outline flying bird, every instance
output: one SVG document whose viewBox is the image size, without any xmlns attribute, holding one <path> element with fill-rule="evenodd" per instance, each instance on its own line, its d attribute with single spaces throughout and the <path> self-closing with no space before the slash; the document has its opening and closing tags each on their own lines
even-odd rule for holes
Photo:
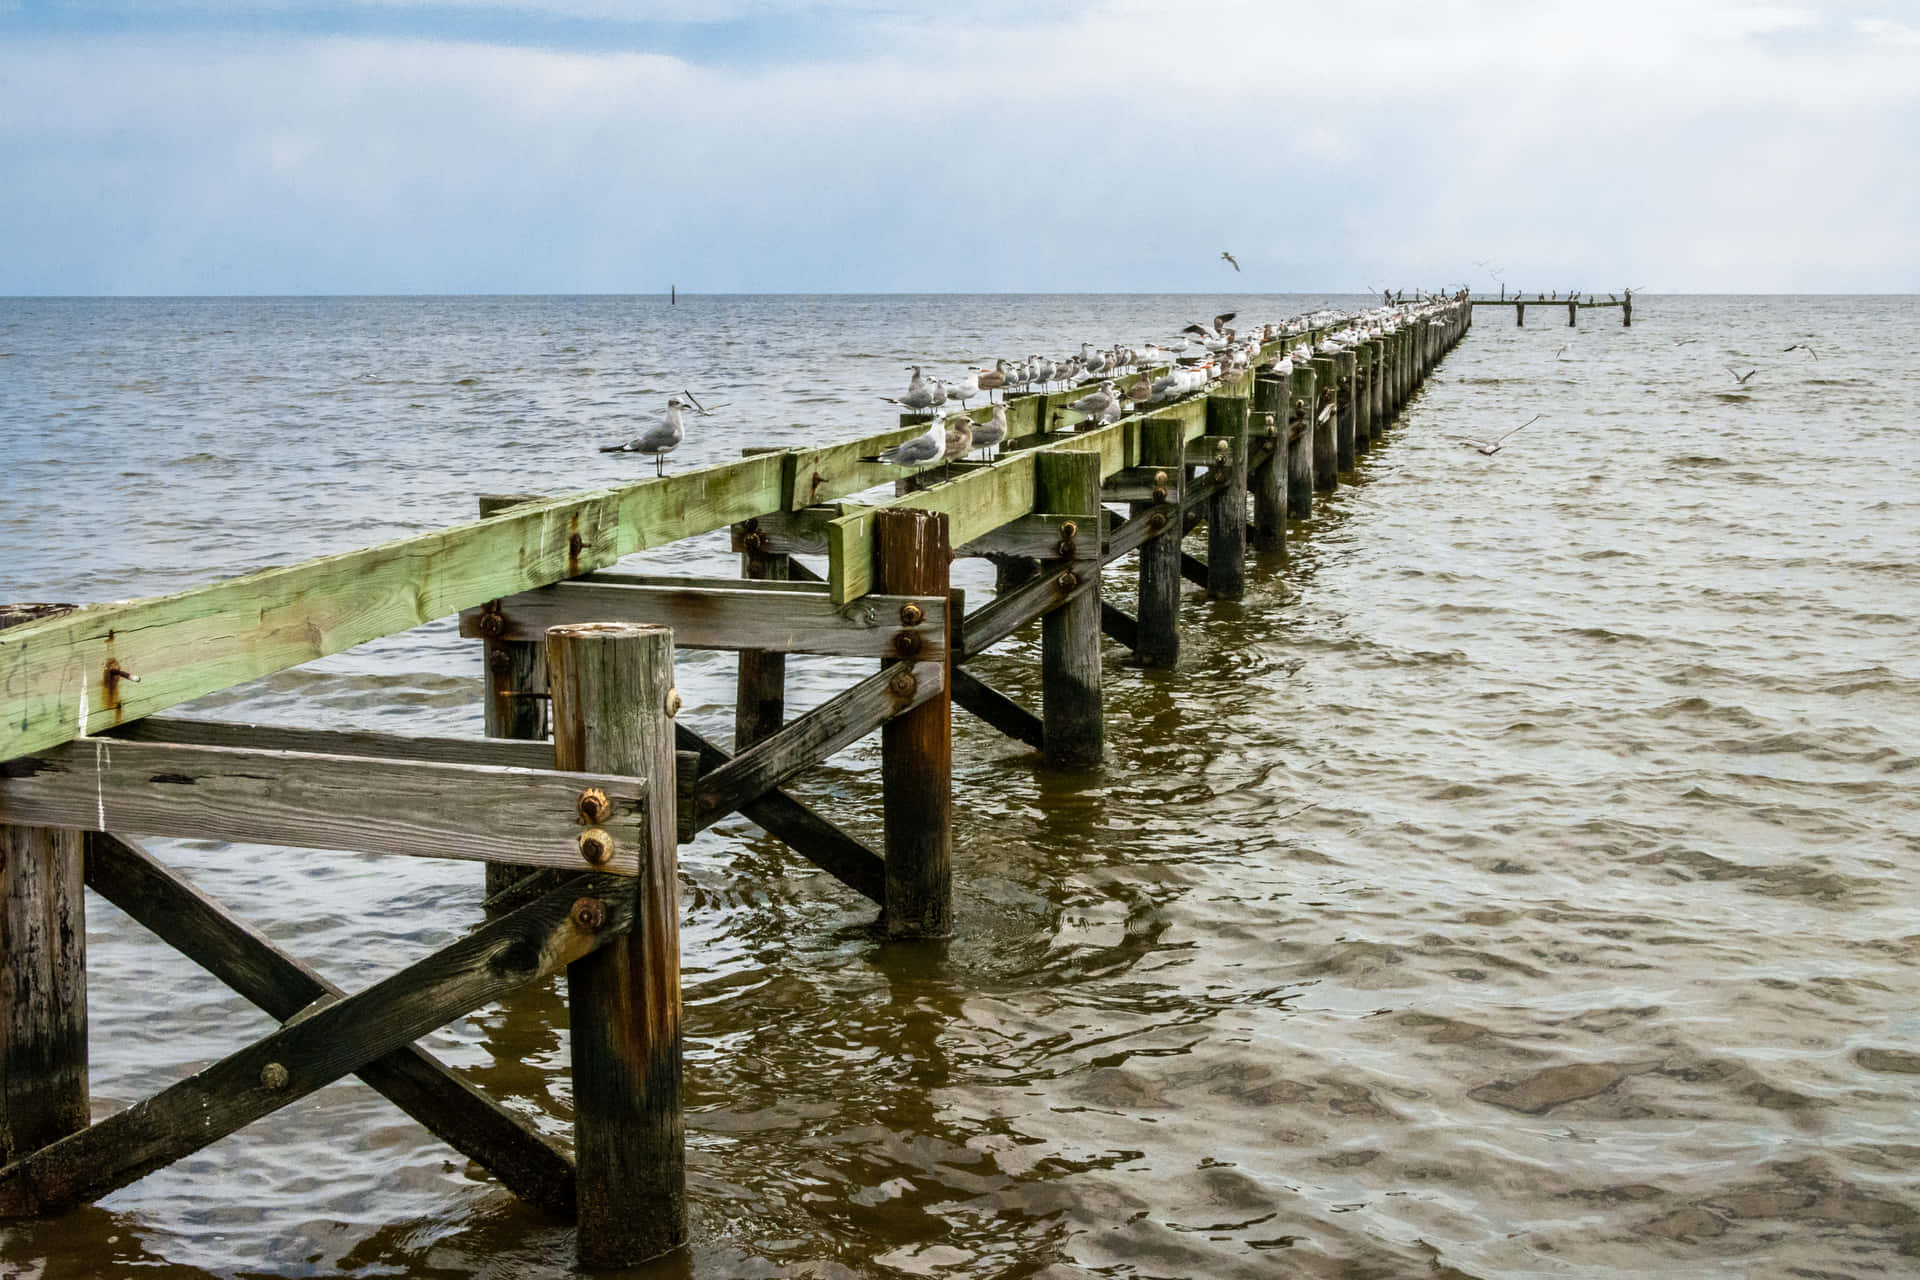
<svg viewBox="0 0 1920 1280">
<path fill-rule="evenodd" d="M 1544 415 L 1536 414 L 1534 417 L 1491 441 L 1485 441 L 1470 439 L 1462 439 L 1462 443 L 1475 448 L 1484 455 L 1491 456 L 1499 452 L 1507 439 L 1540 419 Z"/>
<path fill-rule="evenodd" d="M 1810 357 L 1817 361 L 1819 357 L 1815 351 L 1809 344 L 1802 343 L 1798 343 L 1783 349 L 1783 353 L 1795 350 L 1804 350 L 1808 353 Z"/>
<path fill-rule="evenodd" d="M 1222 251 L 1221 258 L 1231 264 L 1238 273 L 1241 269 L 1237 261 L 1230 252 Z"/>
<path fill-rule="evenodd" d="M 1757 368 L 1751 369 L 1744 375 L 1741 374 L 1731 366 L 1726 366 L 1729 373 L 1735 378 L 1738 385 L 1744 387 L 1748 380 L 1756 374 L 1760 370 Z"/>
</svg>

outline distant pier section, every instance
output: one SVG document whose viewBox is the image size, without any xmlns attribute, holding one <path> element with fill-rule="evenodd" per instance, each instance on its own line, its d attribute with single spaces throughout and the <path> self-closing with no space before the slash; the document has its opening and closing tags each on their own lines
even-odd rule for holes
<svg viewBox="0 0 1920 1280">
<path fill-rule="evenodd" d="M 1633 311 L 1633 291 L 1629 289 L 1616 293 L 1607 293 L 1603 299 L 1596 293 L 1574 292 L 1562 295 L 1558 292 L 1528 294 L 1517 292 L 1509 296 L 1503 288 L 1499 297 L 1473 297 L 1468 300 L 1472 306 L 1513 307 L 1517 326 L 1524 327 L 1525 310 L 1529 306 L 1553 308 L 1566 307 L 1568 327 L 1576 326 L 1578 310 L 1594 308 L 1617 308 L 1621 310 L 1623 327 L 1631 327 Z"/>
</svg>

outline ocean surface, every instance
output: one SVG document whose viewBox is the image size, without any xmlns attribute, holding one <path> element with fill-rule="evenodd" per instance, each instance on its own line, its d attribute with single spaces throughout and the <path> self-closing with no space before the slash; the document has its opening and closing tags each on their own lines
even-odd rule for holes
<svg viewBox="0 0 1920 1280">
<path fill-rule="evenodd" d="M 1357 476 L 1293 530 L 1289 554 L 1254 563 L 1242 602 L 1187 601 L 1180 670 L 1149 674 L 1107 649 L 1107 766 L 1065 775 L 956 711 L 956 932 L 950 944 L 886 945 L 869 906 L 736 817 L 682 851 L 691 1248 L 646 1277 L 1887 1276 L 1920 1270 L 1920 298 L 1643 297 L 1629 330 L 1614 312 L 1482 311 Z M 567 492 L 651 471 L 650 461 L 595 452 L 685 388 L 711 405 L 671 467 L 882 429 L 905 370 L 1155 337 L 1219 310 L 1278 320 L 1327 298 L 1195 296 L 523 298 L 0 300 L 0 599 L 93 601 L 156 593 L 464 520 L 482 492 Z M 0 1228 L 0 1273 L 12 1275 L 563 1277 L 573 1234 L 531 1212 L 360 1084 L 338 1084 L 79 1212 Z M 154 840 L 161 857 L 336 982 L 359 988 L 476 925 L 482 878 L 477 864 Z M 97 899 L 88 902 L 94 1112 L 123 1107 L 266 1033 L 273 1024 Z M 481 655 L 446 621 L 199 701 L 190 714 L 331 727 L 478 734 Z M 452 1024 L 423 1043 L 561 1139 L 571 1123 L 564 1007 L 557 984 Z M 847 750 L 797 789 L 856 831 L 878 840 L 877 739 Z M 694 725 L 730 737 L 732 658 L 683 651 L 679 679 Z M 974 668 L 1017 698 L 1038 702 L 1038 635 L 1024 634 Z M 790 709 L 816 704 L 870 669 L 863 663 L 793 660 Z M 644 557 L 691 573 L 734 571 L 720 535 Z M 1461 445 L 1544 415 L 1493 458 Z M 964 561 L 955 579 L 983 599 L 990 572 Z"/>
</svg>

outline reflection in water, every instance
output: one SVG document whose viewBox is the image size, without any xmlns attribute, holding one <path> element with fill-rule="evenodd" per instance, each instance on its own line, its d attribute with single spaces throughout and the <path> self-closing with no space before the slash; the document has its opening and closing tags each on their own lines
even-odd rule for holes
<svg viewBox="0 0 1920 1280">
<path fill-rule="evenodd" d="M 964 715 L 956 717 L 956 936 L 941 947 L 890 946 L 862 901 L 737 818 L 683 849 L 692 1250 L 642 1276 L 1136 1275 L 1907 1274 L 1920 1247 L 1916 889 L 1920 496 L 1913 299 L 1649 299 L 1631 331 L 1596 323 L 1562 362 L 1564 335 L 1483 316 L 1381 448 L 1230 604 L 1188 593 L 1180 670 L 1142 672 L 1108 648 L 1106 768 L 1059 776 Z M 11 359 L 0 399 L 0 598 L 148 592 L 465 518 L 477 492 L 582 489 L 610 478 L 593 444 L 688 383 L 738 406 L 683 447 L 689 462 L 868 429 L 900 369 L 1174 329 L 1208 299 L 772 299 L 378 299 L 0 303 Z M 28 1274 L 566 1276 L 573 1244 L 359 1085 L 344 1082 L 78 1214 L 0 1229 L 3 1268 Z M 339 984 L 359 988 L 478 920 L 478 867 L 163 840 L 155 851 Z M 89 905 L 94 1089 L 101 1111 L 129 1103 L 265 1032 L 267 1021 L 99 902 Z M 479 654 L 444 622 L 203 701 L 206 714 L 430 733 L 478 733 Z M 429 1036 L 425 1045 L 556 1137 L 570 1125 L 563 995 L 555 982 Z M 806 779 L 801 796 L 878 844 L 877 748 L 861 743 Z M 683 652 L 678 675 L 691 724 L 725 741 L 732 659 Z M 1809 339 L 1820 364 L 1770 366 L 1737 403 L 1700 369 Z M 993 685 L 1038 708 L 1036 633 L 976 664 Z M 790 706 L 813 706 L 868 671 L 860 662 L 793 661 Z M 105 500 L 123 515 L 75 544 L 37 512 Z M 724 536 L 650 557 L 686 572 L 734 572 Z M 1547 416 L 1492 459 L 1458 446 L 1543 411 Z M 991 570 L 962 561 L 955 580 L 984 600 Z M 1297 311 L 1307 299 L 1245 300 L 1246 315 Z M 72 456 L 120 458 L 115 474 L 76 472 Z M 821 390 L 797 413 L 782 389 L 801 380 Z"/>
</svg>

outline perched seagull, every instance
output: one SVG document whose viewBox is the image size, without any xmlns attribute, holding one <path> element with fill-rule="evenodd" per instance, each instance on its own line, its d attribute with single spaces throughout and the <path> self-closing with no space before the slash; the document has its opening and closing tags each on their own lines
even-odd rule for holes
<svg viewBox="0 0 1920 1280">
<path fill-rule="evenodd" d="M 1117 398 L 1114 393 L 1114 384 L 1110 379 L 1101 383 L 1099 389 L 1068 404 L 1066 408 L 1082 414 L 1090 418 L 1100 418 L 1117 404 Z"/>
<path fill-rule="evenodd" d="M 1543 415 L 1537 415 L 1519 426 L 1505 433 L 1492 442 L 1466 439 L 1461 442 L 1475 448 L 1484 455 L 1491 456 L 1499 452 L 1507 439 L 1540 419 Z"/>
<path fill-rule="evenodd" d="M 1742 375 L 1731 366 L 1726 366 L 1729 373 L 1735 378 L 1738 385 L 1744 387 L 1748 380 L 1756 374 L 1759 370 L 1757 367 L 1748 371 L 1746 374 Z"/>
<path fill-rule="evenodd" d="M 1798 343 L 1783 349 L 1783 353 L 1795 350 L 1805 350 L 1813 360 L 1818 360 L 1817 352 L 1808 344 L 1802 343 Z"/>
<path fill-rule="evenodd" d="M 649 427 L 638 436 L 622 444 L 599 447 L 602 453 L 628 452 L 654 456 L 656 460 L 656 475 L 664 475 L 664 456 L 683 441 L 685 433 L 681 412 L 687 405 L 675 396 L 669 399 L 665 413 L 659 422 Z"/>
<path fill-rule="evenodd" d="M 964 412 L 967 400 L 981 391 L 978 370 L 971 370 L 966 376 L 947 386 L 949 396 L 960 403 Z"/>
<path fill-rule="evenodd" d="M 992 415 L 988 420 L 973 425 L 971 433 L 971 448 L 993 451 L 1005 440 L 1008 430 L 1005 403 L 998 403 L 993 406 Z"/>
<path fill-rule="evenodd" d="M 945 434 L 944 445 L 944 456 L 951 461 L 959 461 L 973 450 L 975 436 L 974 425 L 971 419 L 961 414 L 955 414 L 944 419 Z"/>
<path fill-rule="evenodd" d="M 945 424 L 937 420 L 928 425 L 924 432 L 875 456 L 862 457 L 862 461 L 907 467 L 917 467 L 940 461 L 945 452 L 947 430 Z"/>
<path fill-rule="evenodd" d="M 1005 358 L 998 358 L 993 370 L 980 369 L 976 381 L 979 390 L 988 391 L 990 402 L 994 390 L 1005 389 L 1012 377 Z"/>
<path fill-rule="evenodd" d="M 1238 273 L 1241 269 L 1237 261 L 1230 252 L 1223 251 L 1220 258 L 1230 263 Z"/>
<path fill-rule="evenodd" d="M 912 377 L 906 393 L 899 398 L 881 397 L 884 401 L 896 404 L 915 413 L 928 412 L 936 402 L 933 395 L 933 389 L 929 387 L 922 375 L 921 366 L 910 366 Z"/>
</svg>

